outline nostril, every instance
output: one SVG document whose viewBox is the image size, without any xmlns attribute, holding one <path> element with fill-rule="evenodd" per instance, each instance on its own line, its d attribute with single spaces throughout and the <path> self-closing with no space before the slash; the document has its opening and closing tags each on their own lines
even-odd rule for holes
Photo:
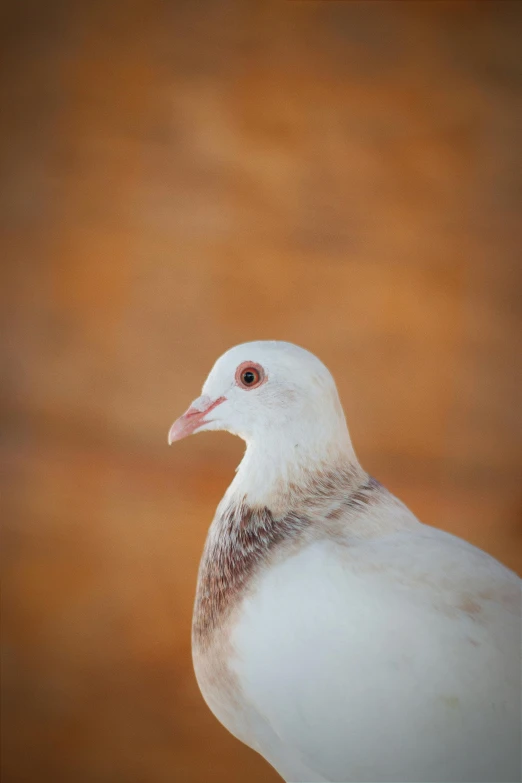
<svg viewBox="0 0 522 783">
<path fill-rule="evenodd" d="M 191 405 L 189 410 L 195 412 L 200 412 L 206 410 L 212 403 L 212 399 L 207 395 L 203 395 L 194 400 Z"/>
</svg>

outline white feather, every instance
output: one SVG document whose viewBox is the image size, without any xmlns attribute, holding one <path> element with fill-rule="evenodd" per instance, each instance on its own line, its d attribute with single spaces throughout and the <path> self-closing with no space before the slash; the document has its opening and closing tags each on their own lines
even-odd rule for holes
<svg viewBox="0 0 522 783">
<path fill-rule="evenodd" d="M 421 526 L 418 532 L 399 533 L 370 541 L 318 541 L 264 573 L 253 593 L 245 599 L 231 641 L 236 654 L 230 662 L 248 705 L 250 738 L 288 781 L 301 781 L 301 767 L 311 770 L 311 780 L 349 781 L 520 781 L 520 629 L 520 583 L 516 576 L 481 552 L 444 533 Z M 277 742 L 258 737 L 258 718 L 271 726 Z"/>
</svg>

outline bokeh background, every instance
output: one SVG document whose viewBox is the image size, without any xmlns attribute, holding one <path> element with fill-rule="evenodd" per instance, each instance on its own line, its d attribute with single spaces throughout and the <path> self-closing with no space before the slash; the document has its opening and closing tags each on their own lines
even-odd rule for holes
<svg viewBox="0 0 522 783">
<path fill-rule="evenodd" d="M 190 658 L 190 620 L 198 562 L 209 521 L 242 453 L 242 443 L 225 434 L 206 433 L 167 449 L 167 428 L 197 394 L 215 358 L 238 341 L 272 338 L 294 341 L 317 353 L 334 372 L 357 450 L 365 467 L 404 499 L 422 520 L 465 537 L 522 571 L 520 378 L 522 194 L 522 3 L 497 1 L 413 2 L 218 2 L 138 0 L 6 2 L 1 10 L 2 97 L 1 142 L 2 322 L 2 727 L 4 783 L 187 783 L 276 782 L 277 776 L 261 758 L 235 741 L 212 717 L 197 690 Z"/>
</svg>

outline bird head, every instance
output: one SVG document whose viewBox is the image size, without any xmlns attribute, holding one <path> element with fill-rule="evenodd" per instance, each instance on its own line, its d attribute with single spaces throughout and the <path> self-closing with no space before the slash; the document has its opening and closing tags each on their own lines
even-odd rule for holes
<svg viewBox="0 0 522 783">
<path fill-rule="evenodd" d="M 194 400 L 186 412 L 174 422 L 169 432 L 169 444 L 195 433 L 208 430 L 225 430 L 244 439 L 248 443 L 262 439 L 269 440 L 290 438 L 296 447 L 315 439 L 323 440 L 327 437 L 341 437 L 347 430 L 335 383 L 330 373 L 323 363 L 309 351 L 290 343 L 278 341 L 257 341 L 239 345 L 230 349 L 218 359 L 204 384 L 201 396 Z"/>
</svg>

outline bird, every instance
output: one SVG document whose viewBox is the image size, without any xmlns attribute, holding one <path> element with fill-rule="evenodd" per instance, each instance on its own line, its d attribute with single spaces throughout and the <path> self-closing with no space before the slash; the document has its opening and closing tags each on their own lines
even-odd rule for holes
<svg viewBox="0 0 522 783">
<path fill-rule="evenodd" d="M 245 453 L 210 525 L 199 569 L 192 628 L 192 654 L 197 683 L 210 710 L 234 736 L 264 757 L 287 783 L 343 781 L 439 783 L 463 781 L 505 783 L 521 780 L 521 578 L 488 554 L 456 536 L 420 522 L 406 505 L 363 469 L 355 455 L 335 381 L 326 366 L 310 351 L 284 341 L 253 341 L 233 347 L 217 359 L 198 397 L 169 430 L 169 445 L 199 431 L 225 430 L 245 440 Z"/>
</svg>

